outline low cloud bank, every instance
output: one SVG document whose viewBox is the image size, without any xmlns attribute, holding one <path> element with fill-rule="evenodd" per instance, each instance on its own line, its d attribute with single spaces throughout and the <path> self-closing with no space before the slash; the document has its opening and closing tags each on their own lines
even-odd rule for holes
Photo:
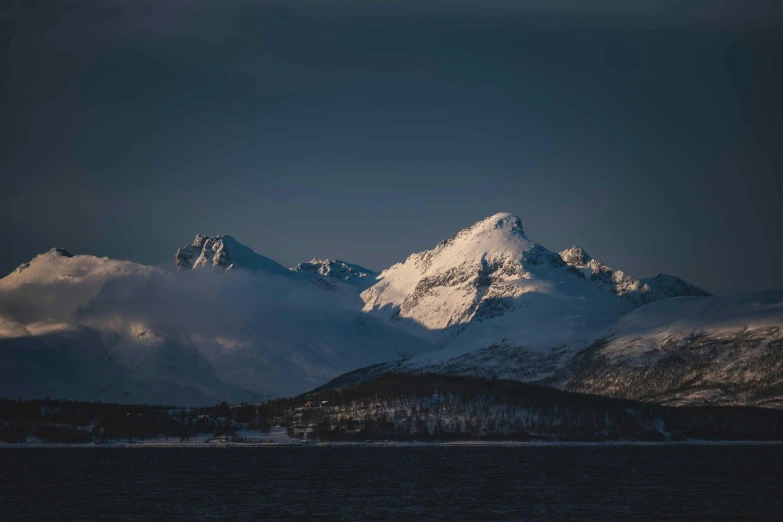
<svg viewBox="0 0 783 522">
<path fill-rule="evenodd" d="M 120 318 L 123 322 L 144 324 L 152 329 L 167 332 L 192 332 L 207 336 L 255 330 L 264 325 L 274 326 L 297 317 L 339 322 L 358 309 L 357 298 L 321 288 L 306 279 L 268 276 L 244 271 L 214 272 L 174 272 L 154 271 L 150 273 L 123 274 L 98 280 L 63 281 L 25 284 L 0 292 L 0 317 L 22 324 L 46 322 L 66 323 L 93 327 Z"/>
</svg>

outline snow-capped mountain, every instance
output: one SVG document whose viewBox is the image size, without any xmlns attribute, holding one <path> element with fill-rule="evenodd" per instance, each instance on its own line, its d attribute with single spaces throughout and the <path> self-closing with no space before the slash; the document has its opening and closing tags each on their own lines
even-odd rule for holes
<svg viewBox="0 0 783 522">
<path fill-rule="evenodd" d="M 364 288 L 371 286 L 375 283 L 376 272 L 355 264 L 348 263 L 340 260 L 334 260 L 315 258 L 309 262 L 300 263 L 296 266 L 291 268 L 291 271 L 331 280 Z"/>
<path fill-rule="evenodd" d="M 177 250 L 175 257 L 175 264 L 178 270 L 183 269 L 193 269 L 210 268 L 222 270 L 243 269 L 281 275 L 289 275 L 289 270 L 271 259 L 256 253 L 230 236 L 219 236 L 211 238 L 197 234 L 193 243 Z"/>
<path fill-rule="evenodd" d="M 678 404 L 709 402 L 729 404 L 783 405 L 783 394 L 774 391 L 783 383 L 783 333 L 783 294 L 774 292 L 713 298 L 705 291 L 678 278 L 661 274 L 654 278 L 638 279 L 601 263 L 576 246 L 556 254 L 528 240 L 516 215 L 496 214 L 438 244 L 433 250 L 419 253 L 379 274 L 377 284 L 364 292 L 365 311 L 383 318 L 441 348 L 401 361 L 395 361 L 351 372 L 335 380 L 334 386 L 360 381 L 387 372 L 435 372 L 536 381 L 572 390 Z"/>
<path fill-rule="evenodd" d="M 329 382 L 356 382 L 381 373 L 430 371 L 534 381 L 573 390 L 662 402 L 783 405 L 780 392 L 783 372 L 783 293 L 775 292 L 716 297 L 672 275 L 638 279 L 601 263 L 576 246 L 556 254 L 528 238 L 518 217 L 504 212 L 482 220 L 428 251 L 417 253 L 378 274 L 362 267 L 337 260 L 316 259 L 289 269 L 225 236 L 197 236 L 192 245 L 177 250 L 175 271 L 93 256 L 77 256 L 56 248 L 25 263 L 0 281 L 0 396 L 51 397 L 106 401 L 202 404 L 222 400 L 239 401 L 299 393 Z"/>
<path fill-rule="evenodd" d="M 87 400 L 189 404 L 206 404 L 219 400 L 242 401 L 303 392 L 353 368 L 411 356 L 429 348 L 425 344 L 347 306 L 339 293 L 325 292 L 284 268 L 289 277 L 277 277 L 265 271 L 236 270 L 244 252 L 224 237 L 220 240 L 235 268 L 218 274 L 213 271 L 167 271 L 130 262 L 76 255 L 57 248 L 26 263 L 0 281 L 0 396 L 25 397 L 57 397 Z"/>
<path fill-rule="evenodd" d="M 527 238 L 518 216 L 500 212 L 460 232 L 452 239 L 441 241 L 434 249 L 411 255 L 407 260 L 381 272 L 377 284 L 362 293 L 365 312 L 379 317 L 433 344 L 439 350 L 425 353 L 405 363 L 407 368 L 461 368 L 481 371 L 481 367 L 501 365 L 507 370 L 518 367 L 517 377 L 539 378 L 557 369 L 576 351 L 585 347 L 616 320 L 641 304 L 665 297 L 665 292 L 635 279 L 592 259 L 577 247 L 557 254 Z M 704 292 L 683 282 L 684 286 L 668 285 L 667 291 Z"/>
<path fill-rule="evenodd" d="M 766 290 L 752 293 L 710 297 L 687 297 L 663 300 L 637 309 L 619 320 L 602 336 L 548 383 L 570 390 L 676 405 L 701 404 L 783 406 L 783 290 Z"/>
</svg>

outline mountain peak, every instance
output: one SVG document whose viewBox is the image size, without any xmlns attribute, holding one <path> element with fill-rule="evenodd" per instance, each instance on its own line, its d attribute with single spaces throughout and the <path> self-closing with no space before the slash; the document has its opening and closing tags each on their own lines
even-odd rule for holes
<svg viewBox="0 0 783 522">
<path fill-rule="evenodd" d="M 500 342 L 543 348 L 580 342 L 632 309 L 655 300 L 684 295 L 707 295 L 704 291 L 676 278 L 664 276 L 640 281 L 593 258 L 577 245 L 555 254 L 525 237 L 520 218 L 512 213 L 497 213 L 459 232 L 455 237 L 440 242 L 434 249 L 417 253 L 383 271 L 374 285 L 363 292 L 364 310 L 384 318 L 439 347 L 453 346 L 456 351 L 468 346 L 485 347 Z M 568 316 L 567 326 L 557 321 Z"/>
<path fill-rule="evenodd" d="M 72 258 L 75 256 L 65 249 L 56 247 L 51 249 L 47 252 L 39 255 L 31 261 L 26 262 L 19 265 L 14 271 L 14 273 L 20 273 L 31 266 L 31 262 L 33 262 L 37 259 L 47 258 L 54 259 L 60 257 L 68 258 Z"/>
<path fill-rule="evenodd" d="M 518 234 L 524 237 L 525 236 L 520 217 L 514 214 L 505 212 L 495 214 L 484 219 L 463 230 L 457 234 L 456 238 L 478 235 L 491 232 L 496 230 L 505 231 Z"/>
<path fill-rule="evenodd" d="M 558 253 L 564 262 L 577 268 L 585 268 L 592 259 L 590 255 L 580 247 L 575 245 Z"/>
<path fill-rule="evenodd" d="M 192 244 L 192 246 L 199 248 L 203 248 L 205 242 L 210 239 L 209 237 L 204 235 L 198 234 L 196 234 L 195 238 Z"/>
<path fill-rule="evenodd" d="M 225 270 L 240 269 L 269 272 L 279 274 L 289 274 L 288 269 L 268 258 L 259 254 L 227 235 L 211 238 L 205 235 L 197 234 L 192 244 L 177 250 L 175 257 L 175 262 L 177 269 L 200 269 L 206 267 Z"/>
<path fill-rule="evenodd" d="M 517 215 L 507 212 L 501 212 L 488 217 L 481 221 L 481 223 L 492 223 L 494 228 L 509 228 L 516 229 L 523 232 L 521 220 Z"/>
</svg>

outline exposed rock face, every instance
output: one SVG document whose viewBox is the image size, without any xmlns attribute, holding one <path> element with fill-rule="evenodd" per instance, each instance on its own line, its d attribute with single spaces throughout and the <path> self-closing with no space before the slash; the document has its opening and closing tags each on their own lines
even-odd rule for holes
<svg viewBox="0 0 783 522">
<path fill-rule="evenodd" d="M 562 251 L 560 255 L 564 262 L 569 265 L 578 268 L 587 268 L 589 262 L 593 259 L 580 247 L 575 245 L 570 248 Z"/>
</svg>

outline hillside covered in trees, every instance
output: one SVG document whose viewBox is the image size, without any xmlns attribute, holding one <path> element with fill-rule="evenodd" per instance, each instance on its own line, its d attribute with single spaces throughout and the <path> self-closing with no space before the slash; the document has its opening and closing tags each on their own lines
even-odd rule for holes
<svg viewBox="0 0 783 522">
<path fill-rule="evenodd" d="M 744 407 L 667 407 L 634 401 L 568 392 L 514 381 L 431 374 L 388 374 L 366 382 L 304 395 L 302 399 L 314 404 L 326 401 L 327 407 L 306 409 L 288 418 L 287 425 L 305 428 L 291 434 L 326 440 L 358 439 L 431 440 L 463 439 L 470 440 L 572 440 L 576 441 L 722 439 L 726 440 L 783 439 L 783 411 Z"/>
<path fill-rule="evenodd" d="M 311 392 L 295 398 L 279 399 L 260 404 L 218 405 L 210 407 L 184 409 L 171 406 L 129 405 L 50 400 L 20 400 L 0 399 L 0 440 L 12 443 L 31 441 L 74 443 L 133 441 L 164 438 L 182 441 L 195 437 L 220 437 L 226 441 L 243 441 L 237 433 L 252 431 L 267 433 L 275 426 L 285 429 L 292 440 L 337 441 L 391 440 L 402 441 L 499 440 L 615 441 L 624 440 L 662 441 L 669 440 L 783 440 L 783 411 L 744 407 L 667 407 L 633 401 L 568 392 L 514 381 L 430 374 L 387 374 L 372 380 L 336 389 Z"/>
</svg>

